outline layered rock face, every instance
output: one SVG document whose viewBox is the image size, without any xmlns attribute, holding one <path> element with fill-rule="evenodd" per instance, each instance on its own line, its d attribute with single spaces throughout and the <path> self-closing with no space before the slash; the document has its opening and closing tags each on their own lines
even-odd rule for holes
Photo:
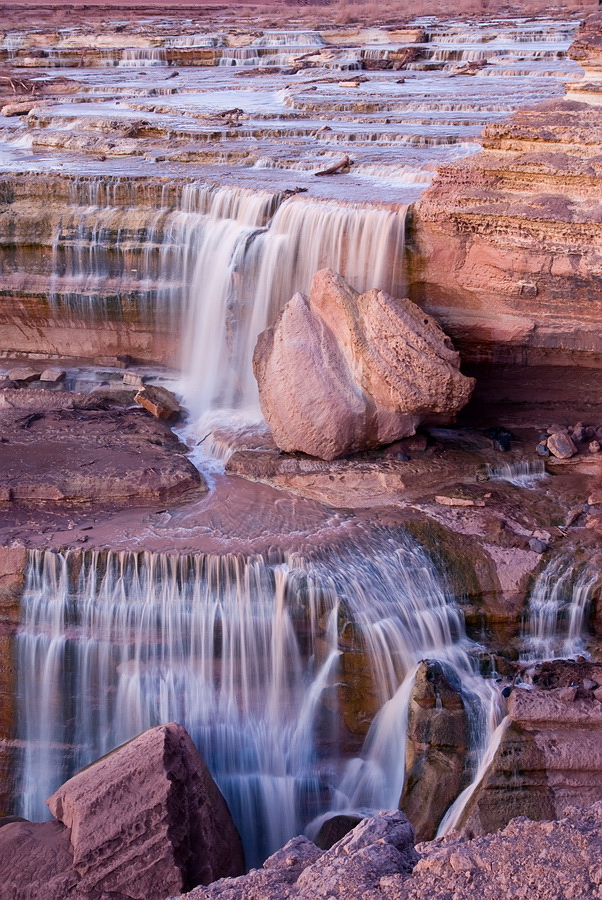
<svg viewBox="0 0 602 900">
<path fill-rule="evenodd" d="M 598 800 L 602 792 L 602 666 L 581 659 L 581 661 L 561 660 L 542 664 L 526 674 L 527 686 L 514 689 L 508 700 L 508 724 L 488 771 L 467 806 L 461 826 L 466 833 L 488 833 L 502 827 L 514 816 L 521 815 L 537 820 L 559 818 L 573 805 L 584 805 Z"/>
<path fill-rule="evenodd" d="M 244 861 L 240 839 L 224 800 L 185 729 L 174 723 L 154 728 L 110 754 L 65 783 L 47 802 L 56 818 L 48 823 L 12 822 L 0 828 L 1 900 L 28 900 L 42 895 L 51 900 L 162 900 L 168 893 L 244 872 Z"/>
<path fill-rule="evenodd" d="M 258 383 L 262 410 L 277 445 L 285 451 L 300 451 L 329 461 L 348 453 L 384 444 L 414 433 L 416 426 L 427 417 L 439 416 L 449 420 L 468 401 L 474 382 L 459 372 L 459 357 L 437 324 L 409 300 L 396 300 L 383 291 L 372 290 L 360 295 L 329 269 L 316 272 L 309 297 L 297 293 L 284 308 L 274 326 L 261 334 L 254 353 L 254 370 Z"/>
<path fill-rule="evenodd" d="M 602 16 L 590 18 L 575 46 L 574 57 L 590 70 L 576 94 L 572 85 L 570 98 L 555 100 L 516 113 L 510 120 L 486 126 L 481 140 L 485 151 L 456 164 L 441 167 L 434 182 L 417 205 L 412 227 L 413 254 L 410 264 L 410 296 L 440 321 L 464 356 L 472 359 L 536 363 L 549 361 L 601 365 L 602 345 L 599 324 L 602 308 L 602 116 L 598 87 L 588 78 L 598 78 Z"/>
</svg>

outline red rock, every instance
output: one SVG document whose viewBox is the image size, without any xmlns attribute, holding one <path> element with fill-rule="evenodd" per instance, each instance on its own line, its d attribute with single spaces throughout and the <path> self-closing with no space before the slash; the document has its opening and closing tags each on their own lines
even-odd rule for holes
<svg viewBox="0 0 602 900">
<path fill-rule="evenodd" d="M 328 460 L 412 435 L 418 423 L 436 415 L 449 420 L 469 399 L 474 383 L 459 372 L 459 357 L 435 321 L 408 300 L 397 300 L 382 291 L 372 290 L 360 296 L 336 274 L 326 268 L 315 274 L 309 298 L 297 293 L 284 308 L 274 326 L 259 336 L 254 356 L 254 370 L 258 383 L 262 410 L 277 445 L 288 452 L 297 450 Z"/>
<path fill-rule="evenodd" d="M 172 891 L 244 872 L 244 861 L 240 839 L 224 800 L 188 734 L 182 726 L 173 723 L 149 730 L 70 779 L 47 801 L 51 811 L 71 832 L 73 864 L 81 879 L 80 889 L 113 891 L 148 900 L 152 897 L 163 898 Z"/>
<path fill-rule="evenodd" d="M 241 841 L 223 798 L 184 727 L 173 723 L 149 730 L 98 761 L 69 780 L 47 802 L 57 819 L 41 824 L 18 822 L 0 827 L 0 900 L 109 900 L 162 900 L 170 894 L 227 876 L 236 876 L 245 870 Z"/>
</svg>

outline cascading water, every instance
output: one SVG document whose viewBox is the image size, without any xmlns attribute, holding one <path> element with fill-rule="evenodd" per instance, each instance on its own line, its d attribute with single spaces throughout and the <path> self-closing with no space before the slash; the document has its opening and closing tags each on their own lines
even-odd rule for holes
<svg viewBox="0 0 602 900">
<path fill-rule="evenodd" d="M 600 582 L 600 572 L 594 564 L 576 565 L 572 559 L 559 556 L 550 561 L 536 580 L 529 599 L 528 614 L 523 627 L 524 652 L 522 657 L 526 661 L 540 661 L 561 657 L 574 656 L 584 651 L 584 627 L 594 590 Z"/>
<path fill-rule="evenodd" d="M 34 552 L 30 559 L 18 645 L 20 737 L 25 744 L 18 811 L 29 818 L 46 818 L 44 798 L 74 771 L 145 728 L 174 719 L 186 725 L 214 773 L 244 836 L 249 864 L 255 864 L 328 809 L 396 807 L 403 784 L 403 751 L 408 698 L 417 662 L 425 657 L 441 659 L 456 675 L 474 720 L 473 751 L 479 756 L 485 742 L 481 727 L 496 704 L 495 686 L 478 675 L 460 613 L 424 551 L 404 533 L 380 529 L 363 534 L 355 545 L 329 549 L 307 558 L 291 553 L 267 560 L 259 557 L 114 553 L 64 554 Z M 356 759 L 359 736 L 343 739 L 337 712 L 342 658 L 359 653 L 379 710 L 360 754 Z"/>
<path fill-rule="evenodd" d="M 187 291 L 187 301 L 172 294 L 170 303 L 184 308 L 184 367 L 188 404 L 197 418 L 210 409 L 236 410 L 254 420 L 260 420 L 257 388 L 252 369 L 252 356 L 258 334 L 272 324 L 280 308 L 298 291 L 308 293 L 315 271 L 328 265 L 360 291 L 376 285 L 398 296 L 403 292 L 402 272 L 406 207 L 375 208 L 293 199 L 253 191 L 217 189 L 210 208 L 196 212 L 198 187 L 190 185 L 183 190 L 183 214 L 170 217 L 161 267 L 163 272 L 180 272 Z"/>
</svg>

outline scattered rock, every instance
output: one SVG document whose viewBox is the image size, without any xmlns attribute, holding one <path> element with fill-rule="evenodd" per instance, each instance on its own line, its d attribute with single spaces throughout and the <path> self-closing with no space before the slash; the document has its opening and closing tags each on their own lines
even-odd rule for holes
<svg viewBox="0 0 602 900">
<path fill-rule="evenodd" d="M 546 458 L 550 456 L 551 454 L 546 442 L 541 442 L 536 445 L 536 453 L 541 457 Z"/>
<path fill-rule="evenodd" d="M 14 368 L 8 372 L 8 379 L 17 384 L 30 383 L 40 379 L 40 373 L 32 368 L 28 367 L 23 367 L 19 368 Z"/>
<path fill-rule="evenodd" d="M 53 900 L 95 900 L 109 896 L 114 900 L 163 900 L 169 894 L 245 871 L 241 841 L 223 798 L 184 727 L 171 723 L 148 731 L 99 760 L 68 781 L 47 801 L 56 820 L 44 824 L 12 823 L 0 828 L 0 900 L 28 900 L 33 896 Z"/>
<path fill-rule="evenodd" d="M 144 387 L 144 377 L 135 372 L 131 371 L 126 371 L 123 377 L 123 381 L 122 382 L 124 386 L 141 389 Z"/>
<path fill-rule="evenodd" d="M 66 376 L 66 371 L 58 368 L 48 368 L 43 370 L 40 376 L 40 381 L 48 383 L 59 383 L 65 380 Z"/>
<path fill-rule="evenodd" d="M 560 433 L 554 432 L 548 438 L 547 443 L 547 447 L 551 454 L 557 458 L 562 459 L 567 459 L 578 453 L 577 448 L 570 437 L 567 433 Z"/>
<path fill-rule="evenodd" d="M 136 394 L 134 400 L 154 415 L 155 417 L 163 420 L 172 421 L 176 420 L 181 415 L 181 408 L 174 394 L 168 390 L 162 387 L 154 385 L 150 385 L 145 387 Z"/>
<path fill-rule="evenodd" d="M 594 440 L 589 443 L 588 448 L 589 452 L 592 453 L 596 453 L 600 452 L 601 448 L 601 444 L 598 440 Z"/>
<path fill-rule="evenodd" d="M 548 545 L 545 541 L 535 537 L 532 537 L 529 541 L 529 545 L 530 549 L 536 553 L 541 554 L 545 553 L 548 549 Z"/>
<path fill-rule="evenodd" d="M 433 319 L 408 300 L 395 300 L 383 291 L 373 290 L 360 295 L 328 268 L 316 273 L 309 298 L 297 293 L 282 311 L 275 325 L 259 336 L 254 356 L 254 365 L 263 413 L 277 445 L 285 451 L 299 451 L 328 460 L 412 435 L 420 421 L 437 416 L 451 418 L 468 400 L 475 382 L 459 372 L 459 356 Z"/>
</svg>

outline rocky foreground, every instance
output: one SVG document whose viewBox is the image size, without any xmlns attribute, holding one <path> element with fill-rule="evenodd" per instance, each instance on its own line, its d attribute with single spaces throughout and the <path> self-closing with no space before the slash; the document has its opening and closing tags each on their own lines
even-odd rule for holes
<svg viewBox="0 0 602 900">
<path fill-rule="evenodd" d="M 152 729 L 75 775 L 47 801 L 55 818 L 41 825 L 13 818 L 0 819 L 0 864 L 3 875 L 0 891 L 1 900 L 30 900 L 43 896 L 48 900 L 164 900 L 167 893 L 199 885 L 178 900 L 316 900 L 474 900 L 519 900 L 536 895 L 543 900 L 581 900 L 602 898 L 602 801 L 583 808 L 569 807 L 561 820 L 537 822 L 517 817 L 500 831 L 470 840 L 454 831 L 445 838 L 415 845 L 414 831 L 403 811 L 385 811 L 365 819 L 324 851 L 306 837 L 296 836 L 258 868 L 245 875 L 240 840 L 223 799 L 184 728 L 174 723 Z"/>
</svg>

